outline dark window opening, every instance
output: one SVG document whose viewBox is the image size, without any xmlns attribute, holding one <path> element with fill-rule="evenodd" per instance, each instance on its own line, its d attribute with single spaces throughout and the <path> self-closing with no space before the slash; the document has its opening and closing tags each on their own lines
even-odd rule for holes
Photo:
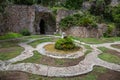
<svg viewBox="0 0 120 80">
<path fill-rule="evenodd" d="M 40 30 L 40 34 L 45 34 L 45 22 L 42 18 L 39 24 Z"/>
</svg>

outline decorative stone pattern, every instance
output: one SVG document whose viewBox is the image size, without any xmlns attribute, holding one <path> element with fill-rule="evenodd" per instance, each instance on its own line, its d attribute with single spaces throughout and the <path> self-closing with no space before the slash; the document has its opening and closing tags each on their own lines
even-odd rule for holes
<svg viewBox="0 0 120 80">
<path fill-rule="evenodd" d="M 0 70 L 2 71 L 13 70 L 22 71 L 34 74 L 46 76 L 55 77 L 60 77 L 75 76 L 88 73 L 88 72 L 92 71 L 94 66 L 100 66 L 105 67 L 112 70 L 119 71 L 120 73 L 120 65 L 112 63 L 107 62 L 102 60 L 98 58 L 98 55 L 102 53 L 103 52 L 96 48 L 102 46 L 118 51 L 119 53 L 120 51 L 120 50 L 115 48 L 113 48 L 109 47 L 113 44 L 120 44 L 120 41 L 112 43 L 96 44 L 88 44 L 81 42 L 80 42 L 76 40 L 74 41 L 77 42 L 79 44 L 89 45 L 93 49 L 92 52 L 86 55 L 84 60 L 79 62 L 78 64 L 74 66 L 64 67 L 57 67 L 45 65 L 32 63 L 26 63 L 12 64 L 12 63 L 23 60 L 32 56 L 33 56 L 33 50 L 36 50 L 27 44 L 28 43 L 34 41 L 33 39 L 32 39 L 27 42 L 21 43 L 19 44 L 20 46 L 25 48 L 25 51 L 21 53 L 22 54 L 18 56 L 7 61 L 0 61 Z"/>
</svg>

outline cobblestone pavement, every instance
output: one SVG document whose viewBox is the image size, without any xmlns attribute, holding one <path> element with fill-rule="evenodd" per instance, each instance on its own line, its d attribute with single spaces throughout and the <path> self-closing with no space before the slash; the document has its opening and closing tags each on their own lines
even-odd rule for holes
<svg viewBox="0 0 120 80">
<path fill-rule="evenodd" d="M 93 70 L 93 66 L 100 66 L 105 67 L 112 70 L 119 71 L 120 73 L 120 65 L 112 63 L 107 62 L 102 60 L 98 58 L 98 55 L 102 53 L 103 52 L 96 48 L 99 47 L 106 47 L 110 49 L 116 50 L 116 51 L 120 52 L 120 49 L 114 48 L 110 46 L 113 44 L 120 44 L 120 41 L 112 43 L 95 44 L 94 45 L 92 44 L 88 44 L 75 40 L 73 40 L 79 44 L 82 44 L 91 46 L 92 50 L 93 48 L 92 52 L 86 55 L 84 60 L 79 62 L 80 63 L 74 66 L 64 67 L 57 67 L 45 65 L 32 63 L 25 63 L 11 64 L 17 62 L 17 61 L 21 61 L 28 58 L 32 57 L 34 55 L 33 52 L 34 50 L 38 50 L 40 52 L 39 50 L 43 50 L 42 49 L 40 45 L 39 43 L 37 47 L 38 48 L 34 48 L 31 46 L 27 44 L 34 41 L 37 39 L 32 39 L 30 40 L 26 42 L 25 42 L 18 44 L 25 49 L 21 54 L 16 57 L 11 59 L 7 61 L 0 61 L 0 70 L 2 71 L 13 70 L 17 70 L 26 72 L 39 75 L 48 76 L 55 77 L 53 76 L 59 77 L 74 76 L 84 74 L 89 72 Z M 54 57 L 55 58 L 70 58 L 72 57 L 66 57 L 66 55 L 61 57 L 55 56 Z M 45 55 L 52 57 L 54 56 L 52 56 L 45 54 L 44 53 L 44 51 L 40 53 L 43 55 Z M 74 57 L 72 58 L 77 58 L 78 57 Z M 42 39 L 44 38 L 39 38 Z M 79 56 L 78 54 L 77 56 Z M 84 51 L 83 52 L 84 54 Z"/>
</svg>

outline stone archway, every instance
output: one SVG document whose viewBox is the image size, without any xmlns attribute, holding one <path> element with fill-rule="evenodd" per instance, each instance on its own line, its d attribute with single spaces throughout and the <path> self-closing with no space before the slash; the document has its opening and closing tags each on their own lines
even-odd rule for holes
<svg viewBox="0 0 120 80">
<path fill-rule="evenodd" d="M 40 34 L 45 34 L 45 21 L 42 19 L 41 18 L 39 25 L 40 30 Z"/>
<path fill-rule="evenodd" d="M 50 35 L 54 34 L 54 33 L 56 30 L 56 21 L 55 17 L 51 12 L 51 11 L 46 8 L 39 6 L 38 5 L 35 9 L 35 19 L 34 23 L 35 31 L 36 34 L 43 34 Z"/>
</svg>

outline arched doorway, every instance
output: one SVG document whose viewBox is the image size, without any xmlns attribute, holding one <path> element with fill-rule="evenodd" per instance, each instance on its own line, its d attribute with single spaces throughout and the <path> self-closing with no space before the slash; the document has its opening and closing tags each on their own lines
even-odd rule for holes
<svg viewBox="0 0 120 80">
<path fill-rule="evenodd" d="M 39 24 L 40 30 L 40 34 L 45 34 L 45 21 L 42 19 L 41 19 Z"/>
</svg>

